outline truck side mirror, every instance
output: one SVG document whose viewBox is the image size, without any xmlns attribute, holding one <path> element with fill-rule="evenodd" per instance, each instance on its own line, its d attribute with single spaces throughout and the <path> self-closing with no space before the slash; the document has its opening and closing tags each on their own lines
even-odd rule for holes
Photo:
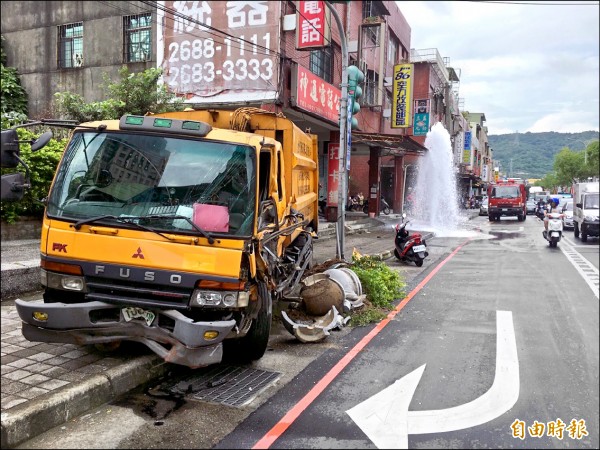
<svg viewBox="0 0 600 450">
<path fill-rule="evenodd" d="M 24 195 L 25 189 L 28 185 L 26 182 L 26 178 L 24 174 L 20 172 L 10 174 L 2 175 L 1 180 L 1 193 L 0 197 L 2 201 L 17 201 L 22 199 Z"/>
<path fill-rule="evenodd" d="M 44 147 L 52 139 L 53 135 L 51 131 L 47 131 L 36 139 L 31 141 L 20 141 L 16 129 L 1 130 L 0 153 L 0 167 L 5 168 L 16 168 L 20 163 L 25 169 L 25 174 L 19 172 L 11 174 L 2 175 L 1 180 L 1 190 L 0 199 L 4 201 L 17 201 L 23 198 L 25 189 L 30 188 L 30 172 L 26 163 L 19 157 L 20 151 L 20 142 L 30 142 L 32 153 Z"/>
<path fill-rule="evenodd" d="M 50 140 L 52 139 L 53 135 L 52 131 L 46 131 L 35 140 L 31 143 L 31 151 L 34 152 L 42 148 L 47 145 Z"/>
<path fill-rule="evenodd" d="M 3 168 L 16 168 L 19 164 L 19 157 L 20 149 L 18 139 L 17 131 L 13 129 L 1 130 L 0 157 L 0 166 Z"/>
<path fill-rule="evenodd" d="M 576 203 L 576 207 L 579 208 L 583 208 L 583 204 L 581 203 Z"/>
</svg>

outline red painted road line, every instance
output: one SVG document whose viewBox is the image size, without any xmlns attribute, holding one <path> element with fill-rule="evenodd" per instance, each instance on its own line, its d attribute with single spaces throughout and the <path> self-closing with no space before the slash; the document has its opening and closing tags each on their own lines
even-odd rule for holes
<svg viewBox="0 0 600 450">
<path fill-rule="evenodd" d="M 401 311 L 404 307 L 431 279 L 450 259 L 454 257 L 461 248 L 472 239 L 468 239 L 457 247 L 454 251 L 431 271 L 397 306 L 394 310 L 389 313 L 387 317 L 380 322 L 347 353 L 303 398 L 286 413 L 284 417 L 267 432 L 252 448 L 255 449 L 268 449 L 292 424 L 300 415 L 325 389 L 374 337 L 384 328 L 397 313 Z"/>
</svg>

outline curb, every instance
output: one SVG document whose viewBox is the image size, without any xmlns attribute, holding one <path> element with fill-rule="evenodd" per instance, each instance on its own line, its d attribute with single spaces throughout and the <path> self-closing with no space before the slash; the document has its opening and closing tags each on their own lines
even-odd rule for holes
<svg viewBox="0 0 600 450">
<path fill-rule="evenodd" d="M 102 374 L 93 375 L 85 381 L 39 398 L 20 407 L 18 405 L 1 415 L 1 448 L 11 448 L 48 430 L 103 404 L 107 403 L 135 388 L 154 379 L 166 374 L 168 369 L 167 363 L 157 356 L 147 355 L 129 361 L 107 370 Z"/>
<path fill-rule="evenodd" d="M 37 259 L 15 263 L 2 264 L 0 277 L 1 283 L 1 296 L 4 298 L 17 296 L 29 292 L 41 289 L 40 280 L 40 258 Z"/>
</svg>

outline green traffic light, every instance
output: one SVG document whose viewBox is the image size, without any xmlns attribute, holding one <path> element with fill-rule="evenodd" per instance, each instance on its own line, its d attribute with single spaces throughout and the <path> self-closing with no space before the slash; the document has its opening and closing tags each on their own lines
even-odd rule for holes
<svg viewBox="0 0 600 450">
<path fill-rule="evenodd" d="M 348 78 L 348 94 L 354 96 L 355 99 L 359 98 L 362 94 L 362 90 L 358 84 L 363 82 L 365 77 L 364 73 L 357 67 L 352 65 L 347 68 Z"/>
<path fill-rule="evenodd" d="M 351 112 L 351 129 L 358 129 L 358 120 L 353 116 L 360 111 L 360 105 L 357 100 L 362 96 L 363 92 L 359 84 L 363 82 L 365 78 L 364 74 L 357 66 L 352 65 L 347 68 L 348 78 L 348 102 L 352 102 L 349 108 Z"/>
</svg>

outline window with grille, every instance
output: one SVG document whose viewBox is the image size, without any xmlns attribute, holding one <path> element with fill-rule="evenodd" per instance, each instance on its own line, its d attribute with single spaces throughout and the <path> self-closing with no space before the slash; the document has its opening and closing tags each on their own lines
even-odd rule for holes
<svg viewBox="0 0 600 450">
<path fill-rule="evenodd" d="M 71 23 L 73 24 L 62 25 L 58 27 L 58 68 L 77 68 L 83 66 L 83 22 Z"/>
<path fill-rule="evenodd" d="M 131 15 L 123 17 L 124 31 L 124 62 L 128 63 L 133 62 L 138 62 L 149 61 L 151 58 L 152 47 L 151 49 L 152 39 L 151 29 L 152 17 L 151 13 L 145 13 L 143 14 Z"/>
<path fill-rule="evenodd" d="M 362 17 L 363 21 L 371 17 L 382 17 L 387 14 L 386 10 L 381 1 L 367 0 L 362 1 Z"/>
<path fill-rule="evenodd" d="M 314 74 L 322 78 L 329 83 L 332 83 L 333 78 L 332 73 L 333 57 L 333 53 L 331 47 L 327 47 L 325 48 L 311 51 L 310 56 L 310 71 Z"/>
<path fill-rule="evenodd" d="M 371 47 L 380 46 L 380 24 L 373 25 L 363 24 L 361 25 L 362 37 L 362 41 L 367 47 Z"/>
<path fill-rule="evenodd" d="M 388 43 L 388 62 L 392 64 L 396 64 L 397 58 L 399 43 L 398 39 L 395 36 L 391 35 L 390 36 Z"/>
<path fill-rule="evenodd" d="M 365 75 L 364 86 L 364 92 L 363 99 L 359 102 L 365 106 L 375 106 L 380 105 L 379 100 L 378 94 L 379 74 L 372 70 L 367 70 Z"/>
</svg>

